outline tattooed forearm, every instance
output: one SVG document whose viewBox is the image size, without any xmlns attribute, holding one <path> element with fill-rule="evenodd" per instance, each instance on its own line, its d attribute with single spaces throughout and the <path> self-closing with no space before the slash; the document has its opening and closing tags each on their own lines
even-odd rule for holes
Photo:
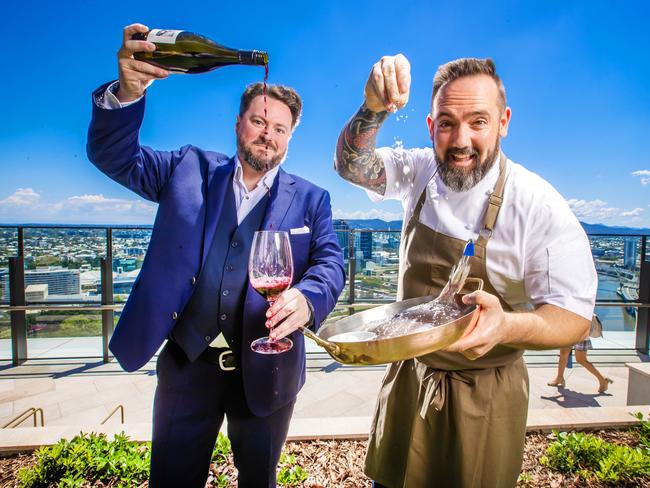
<svg viewBox="0 0 650 488">
<path fill-rule="evenodd" d="M 363 105 L 343 129 L 340 135 L 337 145 L 334 164 L 338 174 L 349 181 L 384 195 L 386 187 L 386 178 L 383 160 L 375 151 L 377 132 L 388 115 L 386 111 L 377 113 L 369 110 Z"/>
</svg>

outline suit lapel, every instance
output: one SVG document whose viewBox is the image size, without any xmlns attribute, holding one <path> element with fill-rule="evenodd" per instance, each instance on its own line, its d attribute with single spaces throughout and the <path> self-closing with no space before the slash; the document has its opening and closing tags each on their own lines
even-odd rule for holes
<svg viewBox="0 0 650 488">
<path fill-rule="evenodd" d="M 206 195 L 206 210 L 202 260 L 202 268 L 205 263 L 206 258 L 212 243 L 224 202 L 224 197 L 228 194 L 227 189 L 228 184 L 232 185 L 232 177 L 234 169 L 234 158 L 231 158 L 227 163 L 217 166 L 210 171 Z"/>
<path fill-rule="evenodd" d="M 266 214 L 261 229 L 266 230 L 279 230 L 295 194 L 295 190 L 294 186 L 295 180 L 280 168 L 275 182 L 274 187 L 271 191 L 271 197 L 268 203 Z"/>
</svg>

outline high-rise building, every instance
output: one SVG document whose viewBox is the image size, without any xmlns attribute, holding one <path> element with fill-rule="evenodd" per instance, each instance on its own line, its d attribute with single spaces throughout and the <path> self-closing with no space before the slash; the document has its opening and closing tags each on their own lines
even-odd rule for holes
<svg viewBox="0 0 650 488">
<path fill-rule="evenodd" d="M 636 265 L 637 251 L 637 238 L 626 238 L 624 242 L 624 267 L 630 269 L 634 269 Z"/>
<path fill-rule="evenodd" d="M 8 269 L 0 269 L 0 301 L 5 302 L 9 302 L 10 298 L 9 275 Z"/>
<path fill-rule="evenodd" d="M 80 272 L 76 269 L 52 268 L 38 268 L 35 270 L 25 270 L 25 286 L 37 284 L 48 284 L 48 295 L 73 295 L 81 293 L 80 282 Z"/>
<path fill-rule="evenodd" d="M 373 232 L 359 232 L 360 237 L 359 238 L 359 247 L 365 260 L 372 260 L 373 240 Z"/>
<path fill-rule="evenodd" d="M 344 220 L 340 219 L 334 219 L 333 222 L 333 228 L 337 235 L 338 242 L 342 249 L 343 253 L 344 259 L 348 259 L 349 245 L 349 232 L 350 228 L 348 223 Z"/>
</svg>

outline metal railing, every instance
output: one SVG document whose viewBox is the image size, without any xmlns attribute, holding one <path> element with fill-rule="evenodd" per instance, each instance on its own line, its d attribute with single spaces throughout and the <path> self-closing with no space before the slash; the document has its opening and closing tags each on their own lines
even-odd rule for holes
<svg viewBox="0 0 650 488">
<path fill-rule="evenodd" d="M 101 311 L 101 328 L 102 356 L 105 363 L 109 361 L 108 343 L 114 327 L 114 316 L 121 311 L 123 304 L 114 302 L 113 285 L 114 281 L 113 264 L 115 232 L 130 231 L 139 233 L 151 231 L 152 226 L 136 226 L 28 225 L 20 226 L 0 224 L 0 230 L 15 229 L 17 255 L 8 257 L 8 272 L 9 304 L 0 304 L 0 312 L 8 312 L 10 316 L 12 355 L 12 363 L 17 366 L 27 360 L 27 313 L 40 310 L 47 311 Z M 27 301 L 25 294 L 25 230 L 73 230 L 100 231 L 106 243 L 104 256 L 100 258 L 100 280 L 101 293 L 98 301 L 86 302 L 72 300 L 62 303 Z M 400 230 L 336 228 L 347 262 L 347 286 L 337 306 L 347 308 L 349 313 L 354 313 L 355 309 L 394 301 L 394 296 L 386 292 L 378 293 L 379 297 L 364 296 L 362 285 L 364 278 L 358 279 L 358 259 L 372 262 L 373 246 L 373 234 L 384 234 L 383 238 L 387 244 L 383 249 L 398 255 Z M 614 300 L 598 301 L 596 306 L 633 307 L 637 312 L 636 349 L 640 352 L 647 354 L 650 337 L 650 320 L 648 307 L 650 307 L 650 262 L 647 255 L 647 235 L 590 234 L 590 237 L 610 238 L 622 240 L 632 238 L 640 241 L 640 254 L 639 295 L 637 300 Z"/>
<path fill-rule="evenodd" d="M 44 413 L 42 408 L 31 407 L 14 418 L 4 425 L 3 424 L 2 429 L 9 428 L 14 428 L 21 424 L 25 421 L 31 417 L 33 417 L 33 426 L 37 428 L 37 414 L 40 414 L 40 421 L 41 427 L 45 427 L 44 420 Z"/>
<path fill-rule="evenodd" d="M 124 406 L 120 404 L 116 407 L 101 421 L 100 425 L 104 425 L 116 412 L 120 411 L 120 418 L 121 424 L 125 424 L 125 411 Z"/>
</svg>

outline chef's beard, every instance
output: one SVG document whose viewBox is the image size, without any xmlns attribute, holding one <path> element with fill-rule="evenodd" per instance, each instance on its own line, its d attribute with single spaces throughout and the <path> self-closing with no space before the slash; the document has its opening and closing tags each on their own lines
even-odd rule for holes
<svg viewBox="0 0 650 488">
<path fill-rule="evenodd" d="M 238 137 L 237 144 L 237 149 L 240 160 L 249 164 L 255 171 L 265 173 L 282 163 L 286 156 L 286 150 L 282 153 L 276 154 L 270 157 L 258 157 L 253 154 L 252 149 L 253 145 L 258 144 L 263 144 L 268 146 L 272 150 L 277 149 L 272 142 L 267 143 L 263 140 L 259 139 L 247 145 L 241 142 Z"/>
<path fill-rule="evenodd" d="M 467 191 L 475 186 L 480 182 L 496 162 L 496 157 L 500 149 L 500 138 L 497 136 L 493 149 L 488 152 L 483 160 L 479 160 L 479 151 L 472 147 L 456 148 L 450 148 L 445 152 L 444 159 L 441 159 L 434 146 L 434 155 L 438 169 L 438 173 L 446 186 L 453 191 L 460 192 Z M 467 169 L 453 166 L 452 155 L 467 156 L 472 156 L 474 159 L 473 164 Z"/>
</svg>

